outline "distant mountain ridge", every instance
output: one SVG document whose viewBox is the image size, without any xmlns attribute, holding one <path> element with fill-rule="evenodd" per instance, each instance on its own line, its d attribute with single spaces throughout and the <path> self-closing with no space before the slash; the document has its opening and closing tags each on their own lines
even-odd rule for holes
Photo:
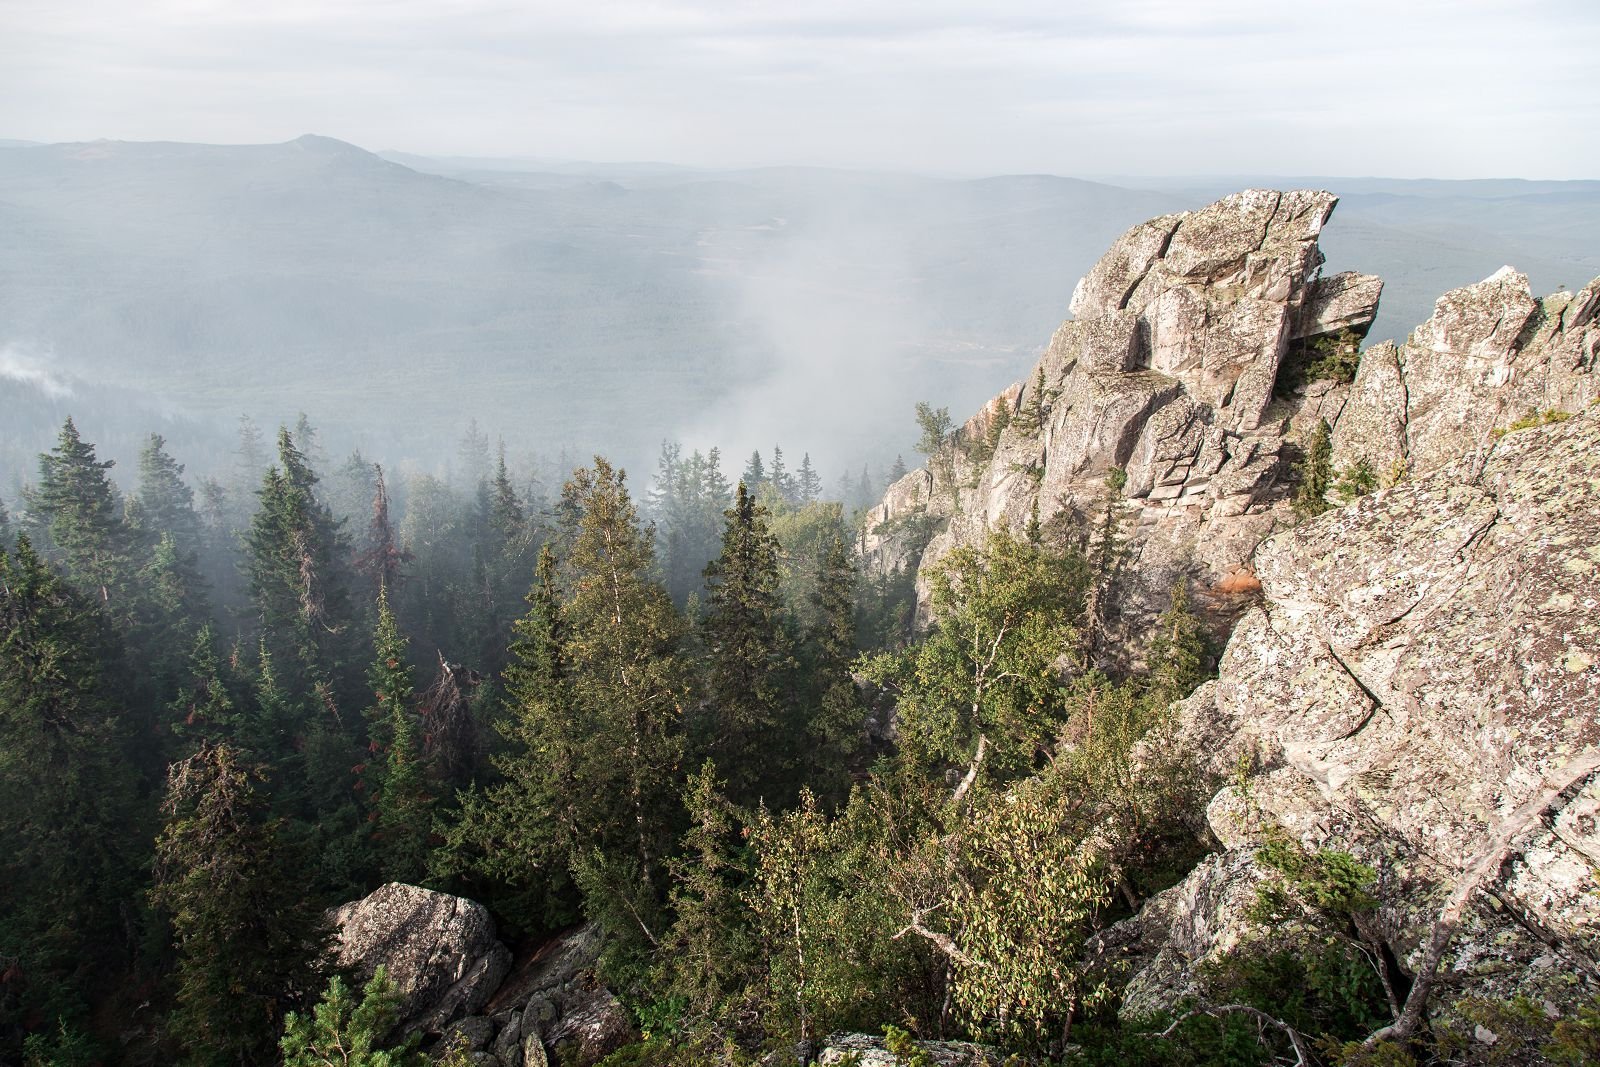
<svg viewBox="0 0 1600 1067">
<path fill-rule="evenodd" d="M 94 142 L 0 148 L 0 344 L 47 355 L 67 371 L 106 385 L 135 385 L 200 415 L 285 419 L 304 408 L 314 421 L 344 424 L 371 447 L 427 463 L 451 448 L 470 417 L 522 448 L 601 449 L 637 467 L 665 436 L 700 446 L 809 448 L 826 471 L 909 450 L 908 380 L 936 404 L 965 410 L 1033 364 L 1076 279 L 1130 222 L 1206 202 L 1191 187 L 1133 188 L 1045 175 L 959 180 L 793 168 L 718 173 L 652 164 L 549 163 L 383 156 L 332 138 L 309 135 L 278 145 Z M 1426 184 L 1415 198 L 1395 194 L 1409 183 L 1367 183 L 1340 207 L 1340 226 L 1326 243 L 1331 270 L 1359 266 L 1390 278 L 1376 336 L 1427 318 L 1432 296 L 1514 261 L 1543 290 L 1592 276 L 1582 250 L 1600 248 L 1596 183 L 1542 183 L 1511 210 L 1472 183 Z"/>
</svg>

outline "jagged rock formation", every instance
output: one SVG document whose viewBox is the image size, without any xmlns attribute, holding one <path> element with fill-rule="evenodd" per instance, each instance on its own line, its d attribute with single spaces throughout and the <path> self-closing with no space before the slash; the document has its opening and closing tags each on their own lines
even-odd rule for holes
<svg viewBox="0 0 1600 1067">
<path fill-rule="evenodd" d="M 1246 915 L 1264 876 L 1254 851 L 1267 827 L 1278 826 L 1307 848 L 1347 851 L 1378 871 L 1374 931 L 1393 956 L 1401 985 L 1416 975 L 1431 931 L 1449 894 L 1479 870 L 1484 889 L 1470 897 L 1434 1001 L 1445 1006 L 1459 997 L 1525 995 L 1563 1009 L 1600 986 L 1600 640 L 1600 549 L 1594 527 L 1600 512 L 1600 410 L 1587 410 L 1562 424 L 1513 432 L 1419 480 L 1377 493 L 1265 542 L 1254 557 L 1264 600 L 1241 620 L 1224 654 L 1219 677 L 1178 706 L 1179 739 L 1222 780 L 1243 762 L 1256 768 L 1246 783 L 1221 789 L 1209 806 L 1208 822 L 1225 849 L 1100 940 L 1099 951 L 1132 967 L 1123 1013 L 1136 1016 L 1204 992 L 1203 963 L 1268 934 Z"/>
<path fill-rule="evenodd" d="M 1227 589 L 1261 540 L 1289 523 L 1290 470 L 1301 436 L 1323 418 L 1333 427 L 1335 463 L 1345 467 L 1365 458 L 1383 480 L 1417 475 L 1490 442 L 1491 431 L 1535 409 L 1576 409 L 1598 393 L 1592 372 L 1600 342 L 1600 285 L 1535 301 L 1524 277 L 1509 271 L 1442 297 L 1433 316 L 1405 345 L 1377 345 L 1362 356 L 1354 383 L 1301 379 L 1317 354 L 1352 350 L 1375 317 L 1382 281 L 1352 272 L 1322 278 L 1318 237 L 1337 201 L 1329 192 L 1247 190 L 1196 212 L 1155 218 L 1130 229 L 1076 286 L 1069 319 L 1057 331 L 1031 378 L 1003 392 L 963 427 L 952 450 L 894 485 L 869 516 L 859 547 L 872 568 L 928 567 L 956 544 L 973 543 L 1000 522 L 1021 528 L 1036 506 L 1041 520 L 1093 507 L 1108 469 L 1123 467 L 1136 580 L 1126 594 L 1134 618 L 1159 610 L 1174 577 L 1187 571 L 1203 590 Z M 1008 424 L 996 437 L 988 432 L 1001 413 Z"/>
<path fill-rule="evenodd" d="M 595 974 L 601 940 L 598 928 L 587 924 L 551 940 L 507 977 L 482 1009 L 485 1014 L 461 1020 L 438 1044 L 441 1049 L 458 1033 L 478 1067 L 545 1067 L 552 1063 L 588 1067 L 636 1037 L 626 1011 Z"/>
<path fill-rule="evenodd" d="M 486 1003 L 510 968 L 511 953 L 497 940 L 494 923 L 487 910 L 477 902 L 400 883 L 388 883 L 362 899 L 331 909 L 328 919 L 336 931 L 336 963 L 368 977 L 381 965 L 396 985 L 401 999 L 398 1011 L 402 1030 L 439 1033 L 456 1019 L 473 1014 Z"/>
</svg>

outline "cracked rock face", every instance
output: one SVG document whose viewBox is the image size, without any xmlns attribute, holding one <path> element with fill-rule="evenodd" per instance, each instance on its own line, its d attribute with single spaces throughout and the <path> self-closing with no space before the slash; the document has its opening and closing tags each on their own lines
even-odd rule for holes
<svg viewBox="0 0 1600 1067">
<path fill-rule="evenodd" d="M 1536 410 L 1576 411 L 1600 394 L 1593 370 L 1600 350 L 1600 278 L 1579 292 L 1534 299 L 1523 276 L 1509 270 L 1440 297 L 1433 316 L 1405 344 L 1377 343 L 1362 354 L 1354 382 L 1312 381 L 1292 388 L 1278 379 L 1286 357 L 1299 346 L 1326 347 L 1334 338 L 1364 335 L 1375 316 L 1383 281 L 1354 271 L 1323 277 L 1317 240 L 1337 201 L 1328 192 L 1246 190 L 1196 212 L 1163 216 L 1130 228 L 1076 286 L 1069 319 L 1056 331 L 1032 376 L 999 395 L 962 430 L 968 449 L 899 481 L 869 515 L 858 548 L 873 569 L 921 568 L 920 591 L 926 608 L 926 570 L 954 545 L 978 543 L 996 525 L 1024 526 L 1036 506 L 1040 519 L 1094 509 L 1107 470 L 1121 466 L 1127 475 L 1124 523 L 1134 555 L 1125 601 L 1132 624 L 1163 609 L 1174 578 L 1187 573 L 1200 594 L 1223 594 L 1265 538 L 1291 524 L 1291 466 L 1302 439 L 1322 419 L 1332 426 L 1335 467 L 1343 470 L 1365 459 L 1381 480 L 1416 478 L 1470 453 L 1481 459 L 1499 429 Z M 1012 417 L 989 456 L 979 448 L 999 407 Z"/>
<path fill-rule="evenodd" d="M 1259 767 L 1246 798 L 1232 786 L 1213 799 L 1207 819 L 1227 850 L 1196 869 L 1183 884 L 1154 899 L 1102 948 L 1133 964 L 1127 1013 L 1166 1007 L 1193 990 L 1200 965 L 1252 933 L 1238 906 L 1253 893 L 1253 846 L 1264 821 L 1279 824 L 1307 847 L 1349 851 L 1379 872 L 1377 926 L 1403 969 L 1414 971 L 1443 897 L 1497 836 L 1516 827 L 1527 804 L 1596 759 L 1600 737 L 1600 409 L 1561 424 L 1514 432 L 1418 481 L 1374 494 L 1264 542 L 1255 558 L 1264 601 L 1241 621 L 1224 654 L 1219 678 L 1178 706 L 1180 732 L 1221 778 L 1245 755 Z M 1600 979 L 1600 786 L 1591 775 L 1564 792 L 1515 835 L 1509 857 L 1471 910 L 1450 954 L 1439 999 L 1523 994 L 1563 1009 L 1582 996 L 1582 982 Z"/>
<path fill-rule="evenodd" d="M 329 910 L 328 917 L 336 932 L 336 962 L 369 978 L 379 965 L 385 967 L 401 998 L 399 1012 L 402 1030 L 440 1033 L 455 1019 L 472 1015 L 487 1002 L 510 968 L 510 952 L 497 939 L 493 921 L 485 907 L 470 900 L 399 883 L 388 883 L 362 899 Z"/>
</svg>

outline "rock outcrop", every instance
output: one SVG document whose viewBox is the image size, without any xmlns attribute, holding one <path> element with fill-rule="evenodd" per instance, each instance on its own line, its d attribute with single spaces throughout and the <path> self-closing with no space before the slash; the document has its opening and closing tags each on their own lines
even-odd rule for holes
<svg viewBox="0 0 1600 1067">
<path fill-rule="evenodd" d="M 829 1035 L 815 1061 L 821 1067 L 843 1067 L 849 1063 L 859 1067 L 896 1067 L 905 1061 L 889 1050 L 883 1038 L 866 1034 L 841 1033 Z M 919 1041 L 915 1045 L 934 1067 L 996 1067 L 1004 1059 L 993 1050 L 981 1045 L 965 1042 Z"/>
<path fill-rule="evenodd" d="M 1405 345 L 1379 344 L 1362 355 L 1353 383 L 1306 375 L 1318 355 L 1339 352 L 1349 360 L 1375 316 L 1382 280 L 1353 272 L 1321 277 L 1318 238 L 1337 202 L 1329 192 L 1247 190 L 1196 212 L 1154 218 L 1126 232 L 1075 288 L 1070 310 L 1029 379 L 1001 393 L 963 428 L 952 451 L 894 484 L 869 516 L 858 547 L 870 568 L 928 568 L 954 545 L 975 543 L 999 523 L 1022 527 L 1036 508 L 1041 521 L 1094 507 L 1109 469 L 1125 469 L 1126 517 L 1137 580 L 1126 596 L 1135 617 L 1161 610 L 1174 577 L 1188 572 L 1203 592 L 1227 586 L 1265 537 L 1289 524 L 1290 472 L 1303 435 L 1323 418 L 1333 427 L 1335 463 L 1344 468 L 1365 459 L 1382 481 L 1418 476 L 1466 452 L 1483 452 L 1496 430 L 1537 409 L 1575 410 L 1597 395 L 1594 363 L 1600 344 L 1600 280 L 1578 293 L 1533 299 L 1526 278 L 1508 270 L 1441 298 L 1433 316 Z M 1002 409 L 1009 424 L 997 436 L 987 432 Z"/>
<path fill-rule="evenodd" d="M 1124 1014 L 1143 1014 L 1204 992 L 1204 963 L 1269 934 L 1247 917 L 1262 877 L 1255 848 L 1270 827 L 1309 848 L 1349 852 L 1378 873 L 1372 925 L 1406 980 L 1415 976 L 1444 900 L 1476 870 L 1486 874 L 1482 891 L 1471 896 L 1435 998 L 1441 1008 L 1463 996 L 1527 996 L 1561 1010 L 1600 987 L 1600 558 L 1600 409 L 1586 409 L 1566 422 L 1506 434 L 1429 475 L 1367 497 L 1266 541 L 1254 556 L 1263 602 L 1240 621 L 1222 659 L 1220 677 L 1177 706 L 1180 738 L 1221 779 L 1253 766 L 1247 782 L 1220 789 L 1207 811 L 1211 829 L 1226 848 L 1098 941 L 1101 953 L 1131 967 Z"/>
<path fill-rule="evenodd" d="M 487 1002 L 509 970 L 512 956 L 497 939 L 493 921 L 485 907 L 470 900 L 399 883 L 388 883 L 362 899 L 332 909 L 328 917 L 336 932 L 337 963 L 368 977 L 381 965 L 396 985 L 400 998 L 399 1014 L 402 1030 L 438 1034 L 455 1020 L 472 1015 Z"/>
</svg>

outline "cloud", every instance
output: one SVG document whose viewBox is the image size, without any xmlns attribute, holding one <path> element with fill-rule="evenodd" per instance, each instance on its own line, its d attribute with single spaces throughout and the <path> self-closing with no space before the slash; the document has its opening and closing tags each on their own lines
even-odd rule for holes
<svg viewBox="0 0 1600 1067">
<path fill-rule="evenodd" d="M 102 137 L 227 141 L 282 140 L 314 130 L 375 147 L 442 153 L 650 159 L 717 165 L 800 163 L 972 173 L 1210 173 L 1233 171 L 1459 176 L 1591 177 L 1600 172 L 1600 146 L 1577 132 L 1600 118 L 1588 45 L 1600 23 L 1600 7 L 1483 0 L 1287 5 L 1256 0 L 1144 0 L 1114 5 L 1026 0 L 913 2 L 630 0 L 600 4 L 495 0 L 149 0 L 9 0 L 0 10 L 0 134 L 44 140 Z"/>
<path fill-rule="evenodd" d="M 68 380 L 58 376 L 44 366 L 42 360 L 14 345 L 0 346 L 0 381 L 12 381 L 33 387 L 51 399 L 59 399 L 73 395 L 73 388 Z"/>
</svg>

